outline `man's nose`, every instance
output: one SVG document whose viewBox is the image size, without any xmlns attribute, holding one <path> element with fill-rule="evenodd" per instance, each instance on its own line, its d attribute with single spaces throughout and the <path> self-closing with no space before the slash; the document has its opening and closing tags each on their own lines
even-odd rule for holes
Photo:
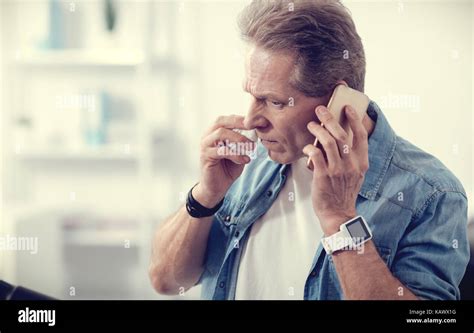
<svg viewBox="0 0 474 333">
<path fill-rule="evenodd" d="M 259 128 L 266 127 L 268 124 L 268 120 L 263 116 L 261 111 L 260 109 L 256 107 L 255 103 L 252 103 L 244 119 L 244 126 L 248 129 Z"/>
</svg>

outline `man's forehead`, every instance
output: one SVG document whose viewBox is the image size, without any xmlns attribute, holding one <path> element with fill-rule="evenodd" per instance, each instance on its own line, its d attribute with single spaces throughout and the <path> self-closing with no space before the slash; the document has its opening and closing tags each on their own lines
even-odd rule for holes
<svg viewBox="0 0 474 333">
<path fill-rule="evenodd" d="M 294 59 L 292 55 L 288 53 L 270 51 L 257 47 L 250 47 L 247 52 L 245 68 L 246 74 L 244 84 L 246 89 L 258 93 L 266 91 L 271 91 L 284 94 L 292 90 L 289 81 L 293 73 L 294 63 Z"/>
</svg>

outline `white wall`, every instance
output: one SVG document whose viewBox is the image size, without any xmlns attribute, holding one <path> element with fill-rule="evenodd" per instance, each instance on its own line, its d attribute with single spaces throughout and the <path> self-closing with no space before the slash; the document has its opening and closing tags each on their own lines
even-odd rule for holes
<svg viewBox="0 0 474 333">
<path fill-rule="evenodd" d="M 466 1 L 419 2 L 405 1 L 402 6 L 396 2 L 368 3 L 349 3 L 365 46 L 367 55 L 367 92 L 370 97 L 379 103 L 398 134 L 441 159 L 459 178 L 469 193 L 473 191 L 472 139 L 473 135 L 472 120 L 472 69 L 473 65 L 472 42 L 472 2 Z M 397 101 L 408 96 L 414 103 L 414 108 L 397 106 Z"/>
</svg>

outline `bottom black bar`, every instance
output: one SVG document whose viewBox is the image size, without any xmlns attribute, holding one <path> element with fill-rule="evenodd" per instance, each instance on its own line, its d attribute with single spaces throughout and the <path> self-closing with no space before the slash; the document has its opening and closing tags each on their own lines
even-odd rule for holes
<svg viewBox="0 0 474 333">
<path fill-rule="evenodd" d="M 372 326 L 376 328 L 400 327 L 406 330 L 417 330 L 425 328 L 431 331 L 436 330 L 455 332 L 474 332 L 473 301 L 421 301 L 415 302 L 405 301 L 259 301 L 56 301 L 2 301 L 0 305 L 0 333 L 22 331 L 64 331 L 82 328 L 92 329 L 96 327 L 118 328 L 147 326 L 165 321 L 202 320 L 308 320 L 328 324 L 335 328 Z"/>
</svg>

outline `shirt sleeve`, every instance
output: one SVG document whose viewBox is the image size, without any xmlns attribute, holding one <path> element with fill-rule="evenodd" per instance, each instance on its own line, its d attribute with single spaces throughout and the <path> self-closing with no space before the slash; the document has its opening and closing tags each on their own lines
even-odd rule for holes
<svg viewBox="0 0 474 333">
<path fill-rule="evenodd" d="M 467 235 L 467 199 L 461 192 L 435 192 L 415 216 L 413 220 L 409 225 L 399 244 L 392 266 L 392 273 L 408 288 L 421 299 L 436 300 L 452 300 L 460 298 L 459 285 L 464 274 L 469 260 L 469 245 Z"/>
</svg>

